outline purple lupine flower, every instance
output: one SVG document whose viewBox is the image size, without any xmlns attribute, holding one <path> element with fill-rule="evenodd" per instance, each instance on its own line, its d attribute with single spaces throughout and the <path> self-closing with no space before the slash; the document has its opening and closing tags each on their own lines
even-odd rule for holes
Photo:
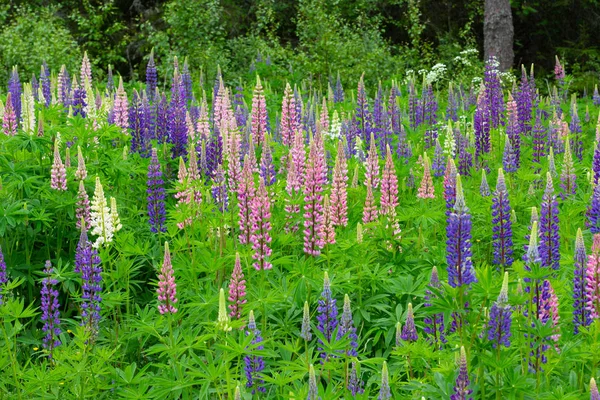
<svg viewBox="0 0 600 400">
<path fill-rule="evenodd" d="M 271 147 L 266 139 L 262 144 L 262 150 L 260 166 L 259 175 L 264 181 L 266 186 L 270 186 L 274 184 L 276 180 L 276 176 L 275 167 L 273 163 L 273 159 L 271 149 Z"/>
<path fill-rule="evenodd" d="M 76 211 L 76 227 L 79 229 L 85 229 L 90 226 L 91 217 L 90 214 L 90 204 L 89 197 L 86 190 L 82 179 L 81 181 L 80 179 L 78 192 L 77 196 Z"/>
<path fill-rule="evenodd" d="M 86 118 L 87 115 L 86 110 L 88 105 L 86 97 L 87 96 L 85 88 L 81 85 L 78 85 L 76 80 L 73 85 L 72 104 L 71 104 L 73 112 L 73 116 L 79 115 L 83 118 Z"/>
<path fill-rule="evenodd" d="M 303 309 L 303 316 L 300 337 L 302 338 L 307 342 L 308 342 L 312 339 L 312 335 L 310 323 L 310 311 L 308 301 L 305 301 Z"/>
<path fill-rule="evenodd" d="M 560 254 L 559 249 L 560 241 L 559 230 L 558 203 L 555 194 L 551 175 L 547 172 L 547 182 L 545 191 L 542 200 L 540 219 L 540 238 L 539 251 L 541 259 L 541 263 L 542 267 L 549 267 L 555 270 L 559 270 Z"/>
<path fill-rule="evenodd" d="M 176 296 L 176 286 L 174 272 L 172 265 L 168 242 L 165 242 L 163 263 L 158 278 L 158 286 L 157 290 L 158 300 L 158 309 L 161 315 L 169 313 L 173 314 L 178 311 L 175 305 L 178 300 Z"/>
<path fill-rule="evenodd" d="M 402 124 L 401 123 L 401 113 L 399 105 L 397 100 L 398 94 L 395 85 L 390 92 L 388 100 L 388 108 L 387 110 L 388 114 L 388 118 L 390 122 L 390 127 L 392 132 L 399 135 Z"/>
<path fill-rule="evenodd" d="M 3 253 L 1 247 L 0 248 L 0 305 L 4 304 L 3 299 L 4 285 L 8 282 L 7 271 L 7 269 Z"/>
<path fill-rule="evenodd" d="M 586 281 L 586 266 L 587 258 L 584 240 L 581 228 L 579 228 L 577 232 L 575 244 L 574 261 L 573 294 L 573 316 L 574 334 L 579 333 L 579 326 L 588 326 L 591 322 L 589 310 L 586 307 L 585 283 Z"/>
<path fill-rule="evenodd" d="M 513 147 L 510 140 L 508 134 L 505 139 L 505 145 L 503 153 L 503 159 L 502 159 L 504 170 L 509 173 L 512 172 L 517 172 L 518 168 L 517 156 Z"/>
<path fill-rule="evenodd" d="M 318 323 L 317 327 L 323 334 L 326 340 L 330 341 L 334 339 L 333 334 L 338 324 L 337 316 L 338 314 L 338 309 L 336 303 L 336 299 L 332 298 L 331 288 L 328 273 L 325 271 L 324 276 L 323 290 L 319 299 L 317 308 L 318 314 L 317 319 Z M 319 347 L 320 355 L 326 361 L 329 357 L 324 351 L 322 347 Z M 319 344 L 323 345 L 322 341 L 319 338 Z"/>
<path fill-rule="evenodd" d="M 70 77 L 65 65 L 62 65 L 61 69 L 58 76 L 58 100 L 66 109 L 70 104 L 71 82 Z"/>
<path fill-rule="evenodd" d="M 361 380 L 356 367 L 356 362 L 352 362 L 351 367 L 350 376 L 348 382 L 348 389 L 351 393 L 354 398 L 358 394 L 363 394 L 364 392 L 363 386 L 365 382 Z"/>
<path fill-rule="evenodd" d="M 499 168 L 496 189 L 494 193 L 492 207 L 492 222 L 493 226 L 492 230 L 493 234 L 492 238 L 494 250 L 494 258 L 493 263 L 497 265 L 502 265 L 504 269 L 511 266 L 514 262 L 513 253 L 512 227 L 510 202 L 504 176 L 503 170 Z"/>
<path fill-rule="evenodd" d="M 336 339 L 339 340 L 347 334 L 350 341 L 350 347 L 347 351 L 347 355 L 351 357 L 357 357 L 358 337 L 356 333 L 356 328 L 354 325 L 352 314 L 350 301 L 349 296 L 345 293 L 344 299 L 343 310 L 338 326 L 338 330 Z"/>
<path fill-rule="evenodd" d="M 403 341 L 413 342 L 418 340 L 418 336 L 415 325 L 414 321 L 414 317 L 412 303 L 409 303 L 407 313 L 406 320 L 402 330 L 401 337 Z"/>
<path fill-rule="evenodd" d="M 518 104 L 511 93 L 509 95 L 507 105 L 507 110 L 506 133 L 510 143 L 514 156 L 514 161 L 515 163 L 513 167 L 516 171 L 520 166 L 521 131 L 520 118 Z M 509 170 L 505 164 L 505 172 L 515 172 Z M 517 99 L 520 99 L 519 94 L 517 94 Z M 506 148 L 505 153 L 506 155 Z"/>
<path fill-rule="evenodd" d="M 420 110 L 421 106 L 416 94 L 416 90 L 414 85 L 414 81 L 410 80 L 408 88 L 409 96 L 408 103 L 409 125 L 412 130 L 416 129 L 422 122 L 421 118 L 421 114 L 422 114 Z"/>
<path fill-rule="evenodd" d="M 522 75 L 518 93 L 516 97 L 518 121 L 519 125 L 519 132 L 522 134 L 528 134 L 531 129 L 531 123 L 533 106 L 535 94 L 535 82 L 529 82 L 526 71 L 524 66 L 522 66 Z"/>
<path fill-rule="evenodd" d="M 593 96 L 593 104 L 596 106 L 600 106 L 600 93 L 599 95 L 597 84 L 596 84 L 594 89 Z"/>
<path fill-rule="evenodd" d="M 48 359 L 53 360 L 53 350 L 62 343 L 58 337 L 61 333 L 60 324 L 60 306 L 58 298 L 59 294 L 55 287 L 58 283 L 57 279 L 52 278 L 52 266 L 50 260 L 46 260 L 44 272 L 46 276 L 42 281 L 41 298 L 41 310 L 42 312 L 41 321 L 45 322 L 42 331 L 46 334 L 43 339 L 43 347 L 48 353 Z"/>
<path fill-rule="evenodd" d="M 460 350 L 459 367 L 459 371 L 453 393 L 450 397 L 451 400 L 472 400 L 472 397 L 468 397 L 473 391 L 469 389 L 470 381 L 468 373 L 467 364 L 467 359 L 465 349 L 462 345 Z"/>
<path fill-rule="evenodd" d="M 458 172 L 463 176 L 471 176 L 471 170 L 473 166 L 473 154 L 468 150 L 469 145 L 469 141 L 467 137 L 459 133 L 457 140 L 458 144 Z"/>
<path fill-rule="evenodd" d="M 477 107 L 475 111 L 474 118 L 475 152 L 475 158 L 478 166 L 484 161 L 480 158 L 491 151 L 490 132 L 491 110 L 490 105 L 487 101 L 483 89 L 478 96 Z"/>
<path fill-rule="evenodd" d="M 225 176 L 223 168 L 221 164 L 219 164 L 216 170 L 215 176 L 213 180 L 213 184 L 211 190 L 211 194 L 213 198 L 214 202 L 217 206 L 220 212 L 226 212 L 228 209 L 228 196 L 226 184 Z"/>
<path fill-rule="evenodd" d="M 256 324 L 253 311 L 250 311 L 248 325 L 248 329 L 245 334 L 248 336 L 252 335 L 253 338 L 250 344 L 255 345 L 253 349 L 249 351 L 249 355 L 244 356 L 244 362 L 245 364 L 244 369 L 247 379 L 246 387 L 252 389 L 252 395 L 256 394 L 257 392 L 266 393 L 266 388 L 263 387 L 264 381 L 260 376 L 265 367 L 263 357 L 261 356 L 252 355 L 253 350 L 263 350 L 264 346 L 261 344 L 263 340 L 261 333 Z"/>
<path fill-rule="evenodd" d="M 470 284 L 476 282 L 476 278 L 474 272 L 471 258 L 472 254 L 471 249 L 471 216 L 465 202 L 460 175 L 456 175 L 456 201 L 453 209 L 448 216 L 447 221 L 447 254 L 448 274 L 449 284 L 453 287 L 457 287 Z"/>
<path fill-rule="evenodd" d="M 423 93 L 421 101 L 422 103 L 423 121 L 427 126 L 425 133 L 425 150 L 432 146 L 437 138 L 438 134 L 437 128 L 435 126 L 437 123 L 437 117 L 438 103 L 433 91 L 432 85 L 428 84 L 423 87 Z"/>
<path fill-rule="evenodd" d="M 596 185 L 594 189 L 590 204 L 588 207 L 586 214 L 586 227 L 590 228 L 591 233 L 595 234 L 600 233 L 600 185 Z"/>
<path fill-rule="evenodd" d="M 189 70 L 189 66 L 187 56 L 184 60 L 184 63 L 181 74 L 181 79 L 182 89 L 184 93 L 184 98 L 187 105 L 191 102 L 193 97 L 192 86 L 192 80 L 191 75 Z"/>
<path fill-rule="evenodd" d="M 334 91 L 334 103 L 339 103 L 344 101 L 344 92 L 340 77 L 339 71 L 338 70 L 337 78 Z"/>
<path fill-rule="evenodd" d="M 448 158 L 445 171 L 443 184 L 444 190 L 444 197 L 446 204 L 446 216 L 449 216 L 453 208 L 456 201 L 456 184 L 457 170 L 453 159 L 449 157 Z"/>
<path fill-rule="evenodd" d="M 8 91 L 11 95 L 12 103 L 13 107 L 16 117 L 17 125 L 21 118 L 22 105 L 21 102 L 21 97 L 23 90 L 19 75 L 18 70 L 16 66 L 14 66 L 11 73 L 8 83 Z"/>
<path fill-rule="evenodd" d="M 107 78 L 106 91 L 108 96 L 112 96 L 113 92 L 114 94 L 115 88 L 114 79 L 111 65 L 109 63 L 108 67 Z"/>
<path fill-rule="evenodd" d="M 570 140 L 571 142 L 571 147 L 576 157 L 582 162 L 583 156 L 583 147 L 582 130 L 580 121 L 578 115 L 577 109 L 577 105 L 574 101 L 570 109 L 571 113 L 571 121 L 569 124 L 569 129 L 572 135 Z"/>
<path fill-rule="evenodd" d="M 536 121 L 532 131 L 533 141 L 533 151 L 532 162 L 539 164 L 542 157 L 546 155 L 545 146 L 546 148 L 547 135 L 546 130 L 541 121 L 541 114 L 536 112 Z"/>
<path fill-rule="evenodd" d="M 505 272 L 501 290 L 497 299 L 492 306 L 490 312 L 490 317 L 488 325 L 487 339 L 492 342 L 493 348 L 497 348 L 503 344 L 506 348 L 510 347 L 511 328 L 512 318 L 512 309 L 508 302 L 508 272 Z"/>
<path fill-rule="evenodd" d="M 599 142 L 600 137 L 597 136 L 595 142 L 593 160 L 592 166 L 594 179 L 594 185 L 598 185 L 598 184 L 600 180 L 600 140 Z"/>
<path fill-rule="evenodd" d="M 440 348 L 442 343 L 446 343 L 444 320 L 444 316 L 441 312 L 430 316 L 425 316 L 424 321 L 425 326 L 424 331 L 427 335 L 433 336 L 430 340 L 436 348 Z M 428 286 L 432 288 L 439 289 L 441 286 L 436 266 L 434 266 L 432 270 L 430 281 Z M 428 288 L 425 292 L 424 302 L 423 306 L 426 308 L 432 306 L 432 300 L 436 298 L 436 295 Z"/>
<path fill-rule="evenodd" d="M 250 216 L 252 233 L 250 237 L 250 242 L 254 251 L 252 258 L 256 261 L 252 264 L 256 270 L 267 270 L 272 268 L 272 264 L 267 260 L 273 252 L 270 247 L 271 239 L 270 230 L 271 232 L 271 201 L 263 179 L 261 178 L 258 190 L 255 197 L 251 201 L 251 211 Z"/>
<path fill-rule="evenodd" d="M 49 76 L 49 72 L 44 65 L 41 67 L 40 78 L 40 85 L 42 89 L 42 93 L 44 98 L 44 103 L 46 107 L 49 107 L 51 100 L 51 85 Z"/>
<path fill-rule="evenodd" d="M 168 105 L 166 97 L 164 93 L 162 95 L 157 91 L 154 97 L 154 102 L 157 102 L 156 111 L 156 126 L 155 137 L 152 138 L 157 139 L 159 144 L 164 143 L 168 141 L 169 131 L 169 120 Z"/>
<path fill-rule="evenodd" d="M 30 81 L 32 89 L 32 94 L 34 101 L 35 102 L 39 102 L 39 83 L 35 74 L 36 73 L 33 73 Z"/>
<path fill-rule="evenodd" d="M 483 197 L 489 197 L 491 194 L 490 188 L 488 183 L 486 174 L 485 169 L 482 169 L 482 177 L 480 187 L 480 195 Z"/>
<path fill-rule="evenodd" d="M 357 134 L 368 146 L 370 145 L 371 133 L 373 129 L 373 124 L 371 111 L 370 111 L 364 83 L 362 75 L 358 83 L 356 106 L 355 114 L 353 118 L 353 123 L 357 130 Z M 354 147 L 354 143 L 348 143 L 348 145 Z"/>
<path fill-rule="evenodd" d="M 382 376 L 379 394 L 377 400 L 388 400 L 392 397 L 391 390 L 389 383 L 389 374 L 386 361 L 383 361 L 382 372 Z"/>
<path fill-rule="evenodd" d="M 400 126 L 398 133 L 398 142 L 397 149 L 396 153 L 399 158 L 404 158 L 405 163 L 408 163 L 410 158 L 412 155 L 412 151 L 409 143 L 407 139 L 407 135 L 403 125 Z"/>
<path fill-rule="evenodd" d="M 595 379 L 592 377 L 590 380 L 590 400 L 600 400 L 600 395 Z"/>
<path fill-rule="evenodd" d="M 221 165 L 223 161 L 223 146 L 222 137 L 218 130 L 213 130 L 211 136 L 208 140 L 208 143 L 206 147 L 206 170 L 205 175 L 208 177 L 212 177 L 214 176 L 219 165 Z"/>
<path fill-rule="evenodd" d="M 164 181 L 160 163 L 157 156 L 157 149 L 153 148 L 151 152 L 151 160 L 148 168 L 147 181 L 147 190 L 148 212 L 150 227 L 151 232 L 155 233 L 160 232 L 166 232 L 165 219 L 166 221 L 165 201 L 164 203 L 165 196 Z"/>
<path fill-rule="evenodd" d="M 96 249 L 92 247 L 92 243 L 88 239 L 86 229 L 83 228 L 75 257 L 76 261 L 75 266 L 75 272 L 80 272 L 82 280 L 82 307 L 81 315 L 82 319 L 81 324 L 91 336 L 92 343 L 98 332 L 98 326 L 100 319 L 102 283 L 101 275 L 102 271 L 101 260 Z"/>
<path fill-rule="evenodd" d="M 391 130 L 387 113 L 384 107 L 385 100 L 383 96 L 383 88 L 379 85 L 373 108 L 373 133 L 382 156 L 385 151 L 386 146 L 391 143 Z"/>
<path fill-rule="evenodd" d="M 176 68 L 174 75 L 171 90 L 171 99 L 168 110 L 168 134 L 169 142 L 173 144 L 172 149 L 172 158 L 177 158 L 181 156 L 185 157 L 187 153 L 188 137 L 188 129 L 186 123 L 186 114 L 185 91 L 181 76 Z"/>
<path fill-rule="evenodd" d="M 313 364 L 310 364 L 309 369 L 309 384 L 307 400 L 318 400 L 322 399 L 318 396 L 318 388 L 317 383 L 316 376 Z"/>
<path fill-rule="evenodd" d="M 451 81 L 448 90 L 448 95 L 446 113 L 446 120 L 458 121 L 458 106 L 457 95 L 454 90 Z"/>
<path fill-rule="evenodd" d="M 563 190 L 563 192 L 560 197 L 564 199 L 575 194 L 577 185 L 576 182 L 576 176 L 571 152 L 570 145 L 568 139 L 565 144 L 565 150 L 563 160 L 563 167 L 560 178 L 561 180 L 561 187 Z"/>
<path fill-rule="evenodd" d="M 142 129 L 143 119 L 143 112 L 141 99 L 136 89 L 134 89 L 131 103 L 128 112 L 128 124 L 132 137 L 130 149 L 131 153 L 139 152 L 143 146 L 145 147 Z"/>
<path fill-rule="evenodd" d="M 486 101 L 489 108 L 489 116 L 491 125 L 493 128 L 497 128 L 503 119 L 504 106 L 503 97 L 500 79 L 499 62 L 497 58 L 491 55 L 486 63 L 484 76 L 485 92 Z"/>
<path fill-rule="evenodd" d="M 149 157 L 149 148 L 151 145 L 151 140 L 156 138 L 156 107 L 154 103 L 150 103 L 146 92 L 142 92 L 141 112 L 139 152 L 142 157 Z"/>
<path fill-rule="evenodd" d="M 434 156 L 432 162 L 433 176 L 438 177 L 444 176 L 445 168 L 443 151 L 438 139 L 436 138 L 435 143 L 435 147 Z"/>
</svg>

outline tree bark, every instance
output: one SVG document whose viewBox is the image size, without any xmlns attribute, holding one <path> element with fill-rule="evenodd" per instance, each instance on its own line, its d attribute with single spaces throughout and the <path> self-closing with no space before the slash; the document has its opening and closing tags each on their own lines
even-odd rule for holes
<svg viewBox="0 0 600 400">
<path fill-rule="evenodd" d="M 500 71 L 507 71 L 512 67 L 514 59 L 513 44 L 514 32 L 512 14 L 510 0 L 485 0 L 484 11 L 484 50 L 485 62 L 490 56 L 494 56 L 498 58 Z"/>
</svg>

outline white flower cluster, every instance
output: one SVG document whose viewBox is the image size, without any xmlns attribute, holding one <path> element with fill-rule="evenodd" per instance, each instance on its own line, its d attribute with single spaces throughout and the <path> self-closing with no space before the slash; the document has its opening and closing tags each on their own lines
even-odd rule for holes
<svg viewBox="0 0 600 400">
<path fill-rule="evenodd" d="M 477 57 L 479 52 L 476 49 L 472 48 L 470 49 L 466 49 L 462 51 L 459 53 L 460 55 L 455 57 L 453 60 L 455 64 L 461 64 L 468 67 L 472 66 L 472 62 L 471 60 Z"/>
<path fill-rule="evenodd" d="M 98 236 L 92 247 L 98 248 L 103 245 L 105 246 L 113 240 L 114 234 L 122 228 L 116 205 L 116 201 L 113 197 L 110 200 L 111 207 L 109 208 L 99 177 L 96 177 L 96 184 L 93 198 L 91 203 L 90 222 L 91 234 Z"/>
<path fill-rule="evenodd" d="M 447 69 L 446 65 L 442 63 L 439 63 L 434 65 L 430 71 L 425 75 L 425 80 L 428 84 L 432 84 L 444 78 L 445 73 L 446 75 Z"/>
<path fill-rule="evenodd" d="M 337 110 L 335 110 L 333 114 L 329 129 L 326 133 L 327 137 L 328 137 L 332 139 L 339 139 L 341 135 L 341 129 L 342 125 Z"/>
</svg>

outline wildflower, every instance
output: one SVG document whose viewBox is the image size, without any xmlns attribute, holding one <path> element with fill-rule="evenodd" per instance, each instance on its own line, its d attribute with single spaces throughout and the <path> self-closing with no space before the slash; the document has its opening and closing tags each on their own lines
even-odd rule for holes
<svg viewBox="0 0 600 400">
<path fill-rule="evenodd" d="M 456 382 L 453 393 L 450 398 L 452 400 L 463 400 L 472 399 L 471 397 L 467 397 L 473 392 L 469 389 L 470 381 L 467 368 L 467 359 L 465 349 L 462 345 L 460 350 L 459 369 L 459 373 L 457 377 Z"/>
<path fill-rule="evenodd" d="M 298 123 L 297 123 L 295 99 L 289 83 L 286 83 L 282 103 L 282 107 L 280 127 L 280 132 L 284 146 L 292 146 L 294 141 L 295 133 L 298 129 Z"/>
<path fill-rule="evenodd" d="M 231 331 L 232 327 L 230 325 L 230 318 L 226 310 L 226 306 L 225 293 L 223 288 L 221 288 L 219 294 L 219 308 L 217 322 L 217 328 L 226 332 Z"/>
<path fill-rule="evenodd" d="M 402 330 L 401 338 L 405 341 L 412 342 L 418 340 L 418 336 L 415 325 L 414 321 L 413 308 L 411 303 L 409 303 L 408 306 L 406 321 Z"/>
<path fill-rule="evenodd" d="M 1 247 L 0 248 L 0 305 L 4 304 L 3 299 L 4 286 L 8 281 L 7 273 L 6 268 L 7 270 L 6 264 L 3 253 Z"/>
<path fill-rule="evenodd" d="M 114 230 L 114 232 L 116 232 L 122 229 L 122 226 L 120 222 L 120 218 L 118 212 L 116 204 L 116 200 L 113 196 L 110 199 L 110 217 L 112 221 L 112 225 Z"/>
<path fill-rule="evenodd" d="M 271 229 L 271 203 L 268 193 L 266 189 L 264 180 L 261 177 L 257 195 L 252 199 L 250 216 L 252 232 L 250 239 L 254 253 L 251 257 L 257 261 L 252 264 L 256 270 L 267 270 L 272 268 L 272 264 L 266 259 L 272 254 L 272 250 L 269 246 L 271 239 L 270 233 Z"/>
<path fill-rule="evenodd" d="M 266 393 L 266 388 L 263 387 L 264 381 L 260 376 L 260 374 L 264 369 L 264 361 L 262 356 L 246 355 L 244 359 L 245 366 L 244 367 L 247 379 L 246 388 L 252 388 L 252 394 L 256 394 L 257 390 L 259 392 Z M 247 336 L 253 335 L 253 338 L 251 342 L 252 345 L 258 345 L 254 348 L 257 350 L 261 350 L 265 347 L 261 344 L 262 340 L 261 332 L 257 327 L 255 320 L 253 311 L 250 311 L 249 318 Z"/>
<path fill-rule="evenodd" d="M 129 126 L 128 115 L 128 103 L 127 94 L 124 89 L 123 85 L 123 81 L 122 77 L 120 77 L 113 108 L 114 124 L 120 127 L 123 133 L 127 133 L 127 130 Z"/>
<path fill-rule="evenodd" d="M 600 395 L 595 379 L 592 377 L 590 380 L 590 400 L 600 400 Z"/>
<path fill-rule="evenodd" d="M 257 80 L 252 99 L 251 124 L 251 130 L 254 143 L 256 145 L 263 143 L 265 135 L 267 132 L 267 112 L 265 98 L 262 85 L 259 77 L 257 74 Z"/>
<path fill-rule="evenodd" d="M 222 164 L 219 164 L 216 170 L 215 177 L 214 176 L 211 192 L 214 202 L 217 206 L 220 212 L 226 212 L 228 209 L 228 204 L 229 204 L 225 178 L 223 169 Z"/>
<path fill-rule="evenodd" d="M 482 197 L 489 197 L 491 194 L 485 171 L 485 169 L 482 169 L 482 176 L 480 188 L 480 193 Z"/>
<path fill-rule="evenodd" d="M 230 279 L 228 301 L 232 303 L 229 305 L 230 313 L 230 317 L 236 319 L 241 319 L 242 305 L 246 303 L 246 285 L 240 259 L 239 253 L 236 253 L 235 265 L 231 275 L 231 281 Z"/>
<path fill-rule="evenodd" d="M 505 138 L 505 145 L 503 155 L 503 167 L 506 172 L 517 172 L 517 162 L 516 158 L 517 156 L 511 143 L 509 136 L 507 135 Z"/>
<path fill-rule="evenodd" d="M 46 276 L 42 281 L 41 300 L 41 305 L 42 315 L 41 319 L 44 323 L 42 331 L 46 334 L 43 339 L 43 347 L 47 350 L 49 359 L 53 360 L 53 350 L 61 344 L 58 337 L 61 333 L 60 324 L 60 307 L 58 297 L 59 294 L 55 287 L 58 283 L 57 279 L 52 278 L 52 269 L 51 262 L 47 259 L 45 266 L 44 272 Z"/>
<path fill-rule="evenodd" d="M 324 199 L 323 210 L 323 221 L 322 228 L 323 230 L 321 234 L 323 238 L 325 244 L 335 244 L 336 240 L 336 235 L 334 225 L 333 225 L 331 212 L 332 206 L 330 205 L 329 196 L 325 195 Z"/>
<path fill-rule="evenodd" d="M 323 157 L 322 148 L 317 144 L 317 140 L 313 139 L 310 146 L 309 161 L 305 172 L 304 187 L 305 202 L 304 209 L 304 252 L 309 255 L 318 256 L 324 245 L 324 240 L 322 236 L 323 212 L 323 208 L 322 204 L 323 198 L 322 194 L 325 181 L 325 165 Z"/>
<path fill-rule="evenodd" d="M 93 246 L 97 248 L 103 245 L 108 245 L 113 239 L 115 228 L 113 225 L 113 219 L 105 197 L 102 185 L 98 176 L 96 178 L 96 184 L 91 206 L 90 221 L 91 234 L 98 236 Z"/>
<path fill-rule="evenodd" d="M 78 192 L 77 196 L 76 211 L 76 227 L 79 229 L 86 228 L 90 226 L 91 218 L 91 213 L 89 197 L 86 190 L 83 181 L 84 180 L 80 180 Z"/>
<path fill-rule="evenodd" d="M 60 156 L 58 142 L 55 141 L 54 150 L 54 159 L 53 164 L 51 170 L 51 183 L 50 185 L 52 189 L 62 191 L 67 191 L 66 169 L 62 161 Z"/>
<path fill-rule="evenodd" d="M 348 221 L 347 212 L 348 212 L 347 199 L 347 185 L 348 177 L 347 162 L 343 147 L 343 143 L 340 139 L 338 142 L 336 162 L 333 174 L 331 193 L 331 218 L 333 226 L 346 226 Z"/>
<path fill-rule="evenodd" d="M 600 233 L 600 184 L 597 184 L 594 188 L 590 203 L 586 212 L 586 227 L 588 227 L 593 234 Z"/>
<path fill-rule="evenodd" d="M 387 400 L 391 398 L 392 397 L 389 382 L 389 376 L 388 369 L 386 361 L 383 361 L 381 382 L 379 394 L 377 399 L 380 400 Z"/>
<path fill-rule="evenodd" d="M 545 191 L 542 200 L 540 220 L 540 240 L 539 249 L 542 267 L 550 267 L 554 270 L 558 270 L 560 261 L 559 242 L 560 237 L 559 234 L 558 203 L 554 194 L 554 189 L 551 175 L 547 172 L 547 182 Z"/>
<path fill-rule="evenodd" d="M 320 397 L 318 395 L 318 389 L 317 385 L 316 376 L 313 364 L 310 364 L 309 369 L 309 386 L 307 400 L 320 400 Z"/>
<path fill-rule="evenodd" d="M 5 135 L 12 136 L 16 135 L 17 131 L 17 119 L 13 103 L 12 97 L 10 92 L 8 92 L 6 100 L 6 104 L 2 118 L 2 128 Z"/>
<path fill-rule="evenodd" d="M 161 314 L 172 313 L 176 313 L 178 309 L 174 307 L 177 302 L 175 277 L 172 265 L 168 242 L 165 242 L 163 264 L 159 276 L 157 292 L 159 305 L 158 304 L 158 309 Z"/>
<path fill-rule="evenodd" d="M 349 297 L 346 293 L 344 297 L 343 311 L 339 323 L 338 327 L 338 331 L 336 339 L 338 340 L 342 338 L 347 334 L 350 341 L 350 349 L 347 350 L 347 355 L 352 357 L 356 357 L 358 355 L 357 350 L 358 342 L 357 344 L 358 337 L 356 333 L 356 328 L 353 321 L 350 301 Z"/>
<path fill-rule="evenodd" d="M 493 236 L 492 236 L 494 251 L 494 264 L 498 265 L 502 265 L 506 268 L 511 266 L 514 260 L 513 255 L 512 225 L 510 209 L 510 204 L 503 171 L 500 167 L 498 174 L 496 189 L 494 193 L 492 207 L 492 228 Z"/>
<path fill-rule="evenodd" d="M 444 317 L 442 313 L 438 313 L 425 317 L 424 321 L 425 325 L 424 332 L 429 335 L 433 336 L 433 342 L 435 346 L 439 348 L 441 344 L 447 342 L 444 333 L 445 329 L 444 322 Z M 433 265 L 430 281 L 428 286 L 432 288 L 439 289 L 441 286 L 438 274 L 437 267 Z M 426 289 L 423 307 L 431 307 L 432 305 L 431 301 L 437 296 L 429 289 Z"/>
<path fill-rule="evenodd" d="M 303 316 L 302 323 L 301 332 L 300 336 L 307 342 L 311 340 L 312 336 L 310 324 L 310 314 L 309 305 L 307 301 L 305 301 L 303 309 Z"/>
<path fill-rule="evenodd" d="M 374 202 L 374 198 L 371 184 L 369 185 L 367 187 L 367 192 L 363 209 L 363 215 L 362 220 L 363 224 L 368 224 L 377 221 L 378 212 L 376 204 Z"/>
<path fill-rule="evenodd" d="M 75 174 L 76 179 L 80 180 L 82 181 L 86 179 L 87 175 L 87 171 L 84 158 L 81 149 L 82 148 L 78 145 L 77 147 L 78 151 L 78 165 Z"/>
<path fill-rule="evenodd" d="M 573 317 L 574 333 L 577 334 L 580 326 L 587 326 L 591 323 L 590 316 L 590 312 L 586 307 L 586 263 L 588 259 L 586 252 L 585 245 L 581 228 L 579 228 L 576 235 L 574 258 L 573 297 Z"/>
<path fill-rule="evenodd" d="M 356 362 L 352 362 L 350 376 L 348 382 L 348 390 L 351 390 L 352 396 L 356 396 L 358 394 L 363 394 L 365 390 L 361 387 L 364 385 L 364 382 L 360 380 L 357 370 L 356 366 Z"/>
<path fill-rule="evenodd" d="M 101 294 L 102 289 L 101 284 L 102 280 L 101 275 L 102 271 L 101 260 L 96 249 L 91 244 L 88 239 L 86 230 L 82 229 L 81 235 L 75 258 L 76 263 L 75 267 L 76 271 L 81 273 L 82 283 L 82 319 L 81 326 L 85 326 L 86 331 L 90 334 L 92 342 L 98 331 L 98 325 L 100 318 L 101 303 L 102 299 Z"/>
<path fill-rule="evenodd" d="M 591 320 L 600 318 L 600 234 L 594 234 L 594 242 L 592 248 L 592 253 L 588 257 L 587 266 L 585 274 L 585 287 L 586 309 L 589 313 L 589 317 Z"/>
<path fill-rule="evenodd" d="M 318 324 L 317 328 L 322 332 L 326 340 L 331 341 L 333 338 L 333 333 L 338 324 L 337 318 L 338 312 L 336 304 L 336 299 L 332 298 L 329 276 L 325 271 L 324 276 L 323 290 L 319 302 L 318 311 L 319 315 L 317 316 Z M 321 347 L 321 357 L 327 360 L 328 356 L 324 353 Z M 323 344 L 319 338 L 319 344 Z"/>
<path fill-rule="evenodd" d="M 365 185 L 372 185 L 372 187 L 376 189 L 379 185 L 380 181 L 379 172 L 379 158 L 376 147 L 373 133 L 371 133 L 371 142 L 366 162 L 365 181 Z"/>
<path fill-rule="evenodd" d="M 496 301 L 492 306 L 490 312 L 490 318 L 488 324 L 488 331 L 487 336 L 488 340 L 492 341 L 492 346 L 496 348 L 501 345 L 509 348 L 510 344 L 512 315 L 512 310 L 508 302 L 508 272 L 505 272 L 503 281 L 501 291 Z"/>
<path fill-rule="evenodd" d="M 148 168 L 147 194 L 149 222 L 151 227 L 151 231 L 155 233 L 160 232 L 166 232 L 166 228 L 165 224 L 166 216 L 165 205 L 164 201 L 165 197 L 164 180 L 163 182 L 161 167 L 157 157 L 157 151 L 154 147 L 151 152 L 151 161 Z"/>
<path fill-rule="evenodd" d="M 568 197 L 575 194 L 576 188 L 577 187 L 576 180 L 576 176 L 572 157 L 571 152 L 570 144 L 568 139 L 565 144 L 565 149 L 563 161 L 563 169 L 560 176 L 561 182 L 561 187 L 563 190 L 562 198 Z"/>
<path fill-rule="evenodd" d="M 147 94 L 149 98 L 153 99 L 156 92 L 157 84 L 157 71 L 154 59 L 154 49 L 152 48 L 149 56 L 148 63 L 146 69 L 146 88 Z"/>
</svg>

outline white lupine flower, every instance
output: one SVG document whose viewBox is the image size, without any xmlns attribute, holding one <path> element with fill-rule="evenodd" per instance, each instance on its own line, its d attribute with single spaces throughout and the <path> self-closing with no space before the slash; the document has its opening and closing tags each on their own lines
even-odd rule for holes
<svg viewBox="0 0 600 400">
<path fill-rule="evenodd" d="M 456 154 L 456 145 L 455 136 L 452 127 L 451 123 L 449 123 L 446 130 L 446 134 L 444 144 L 444 153 L 452 158 L 454 158 Z"/>
<path fill-rule="evenodd" d="M 330 138 L 335 139 L 339 139 L 340 137 L 341 129 L 342 125 L 337 111 L 336 109 L 333 114 L 332 119 L 330 124 L 330 128 L 327 134 Z"/>
<path fill-rule="evenodd" d="M 23 105 L 22 110 L 22 127 L 24 131 L 30 134 L 34 132 L 36 128 L 35 109 L 35 102 L 32 91 L 32 87 L 30 83 L 26 83 L 23 88 L 23 93 L 21 96 L 21 100 Z"/>
<path fill-rule="evenodd" d="M 232 327 L 230 325 L 230 318 L 227 312 L 224 289 L 221 287 L 219 295 L 219 308 L 217 322 L 217 327 L 222 330 L 227 332 L 232 330 Z"/>
<path fill-rule="evenodd" d="M 112 225 L 114 229 L 113 232 L 117 232 L 122 229 L 122 227 L 117 209 L 116 200 L 114 197 L 111 197 L 110 202 L 110 216 L 112 221 Z"/>
<path fill-rule="evenodd" d="M 96 177 L 96 182 L 94 194 L 91 204 L 90 221 L 91 234 L 98 236 L 98 237 L 93 245 L 93 247 L 97 248 L 103 245 L 108 245 L 108 243 L 112 242 L 114 232 L 113 221 L 113 217 L 107 203 L 99 177 Z"/>
</svg>

